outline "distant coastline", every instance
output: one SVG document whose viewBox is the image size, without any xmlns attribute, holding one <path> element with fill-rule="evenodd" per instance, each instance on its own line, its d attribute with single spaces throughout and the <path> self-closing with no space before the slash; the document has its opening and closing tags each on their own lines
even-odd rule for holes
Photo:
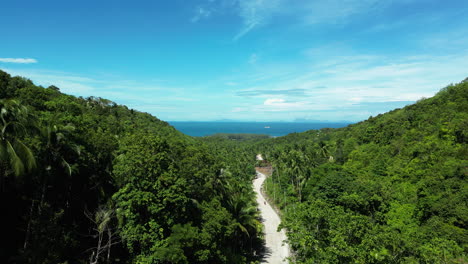
<svg viewBox="0 0 468 264">
<path fill-rule="evenodd" d="M 292 133 L 296 133 L 314 129 L 329 128 L 336 128 L 345 127 L 353 122 L 247 122 L 223 120 L 221 121 L 168 121 L 168 123 L 183 133 L 190 136 L 199 137 L 222 133 L 245 134 L 265 134 L 274 137 L 283 136 Z"/>
</svg>

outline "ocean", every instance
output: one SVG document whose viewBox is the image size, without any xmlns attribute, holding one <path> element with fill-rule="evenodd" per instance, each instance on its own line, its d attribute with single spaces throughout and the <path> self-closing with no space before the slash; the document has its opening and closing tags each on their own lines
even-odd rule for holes
<svg viewBox="0 0 468 264">
<path fill-rule="evenodd" d="M 303 132 L 308 130 L 326 128 L 338 128 L 347 126 L 350 123 L 311 123 L 289 122 L 200 122 L 178 121 L 168 121 L 168 123 L 183 133 L 190 136 L 199 137 L 211 135 L 219 133 L 237 133 L 260 134 L 265 134 L 274 137 L 284 136 L 290 133 L 299 132 Z"/>
</svg>

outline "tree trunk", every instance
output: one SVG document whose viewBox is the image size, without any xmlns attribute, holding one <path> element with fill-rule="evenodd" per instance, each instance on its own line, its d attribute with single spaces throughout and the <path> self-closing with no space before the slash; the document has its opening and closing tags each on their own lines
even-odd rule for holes
<svg viewBox="0 0 468 264">
<path fill-rule="evenodd" d="M 41 215 L 42 210 L 44 203 L 45 196 L 47 184 L 47 177 L 48 179 L 47 175 L 44 179 L 41 191 L 41 196 L 39 205 L 38 214 Z"/>
<path fill-rule="evenodd" d="M 6 177 L 8 176 L 7 169 L 7 164 L 5 162 L 1 161 L 0 162 L 0 193 L 3 193 L 5 190 L 5 185 Z"/>
<path fill-rule="evenodd" d="M 99 259 L 99 256 L 101 252 L 102 235 L 102 231 L 100 234 L 99 232 L 98 239 L 98 244 L 95 252 L 97 253 L 95 255 L 93 251 L 94 260 L 91 261 L 91 264 L 97 264 Z"/>
<path fill-rule="evenodd" d="M 110 228 L 107 228 L 108 233 L 108 237 L 107 252 L 107 263 L 110 263 L 110 257 L 112 242 L 112 233 Z"/>
<path fill-rule="evenodd" d="M 34 208 L 35 204 L 35 200 L 33 198 L 32 200 L 30 210 L 29 218 L 28 223 L 26 230 L 25 239 L 23 247 L 24 250 L 26 250 L 29 242 L 29 237 L 30 237 L 32 221 Z"/>
</svg>

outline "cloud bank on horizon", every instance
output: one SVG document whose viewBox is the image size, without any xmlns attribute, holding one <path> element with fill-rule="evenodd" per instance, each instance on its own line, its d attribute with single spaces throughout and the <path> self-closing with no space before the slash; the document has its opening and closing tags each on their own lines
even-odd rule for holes
<svg viewBox="0 0 468 264">
<path fill-rule="evenodd" d="M 36 59 L 28 58 L 0 58 L 0 62 L 7 63 L 15 63 L 24 64 L 37 63 L 37 61 Z"/>
<path fill-rule="evenodd" d="M 7 26 L 2 34 L 9 41 L 0 43 L 0 49 L 4 58 L 0 58 L 0 68 L 12 74 L 26 77 L 43 86 L 56 85 L 64 92 L 80 96 L 101 96 L 154 115 L 162 119 L 196 121 L 230 119 L 249 121 L 284 121 L 301 119 L 358 121 L 411 103 L 423 97 L 429 97 L 448 84 L 460 81 L 468 76 L 468 22 L 465 18 L 468 13 L 468 2 L 460 0 L 445 2 L 434 0 L 327 0 L 305 1 L 267 0 L 198 0 L 189 2 L 178 0 L 165 3 L 146 1 L 136 4 L 95 3 L 89 0 L 83 0 L 79 6 L 48 1 L 41 5 L 32 2 L 26 11 L 17 3 L 11 2 L 6 4 L 5 10 L 24 23 L 18 24 L 9 19 L 0 17 L 0 23 Z"/>
</svg>

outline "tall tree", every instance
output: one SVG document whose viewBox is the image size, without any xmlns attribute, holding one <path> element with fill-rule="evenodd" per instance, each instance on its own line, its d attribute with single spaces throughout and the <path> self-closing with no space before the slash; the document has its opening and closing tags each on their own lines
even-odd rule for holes
<svg viewBox="0 0 468 264">
<path fill-rule="evenodd" d="M 35 158 L 30 148 L 21 141 L 23 137 L 30 133 L 35 124 L 34 120 L 27 107 L 23 105 L 17 100 L 10 100 L 2 99 L 0 102 L 0 180 L 0 190 L 3 190 L 5 177 L 9 177 L 11 175 L 19 176 L 33 169 L 36 165 Z"/>
</svg>

